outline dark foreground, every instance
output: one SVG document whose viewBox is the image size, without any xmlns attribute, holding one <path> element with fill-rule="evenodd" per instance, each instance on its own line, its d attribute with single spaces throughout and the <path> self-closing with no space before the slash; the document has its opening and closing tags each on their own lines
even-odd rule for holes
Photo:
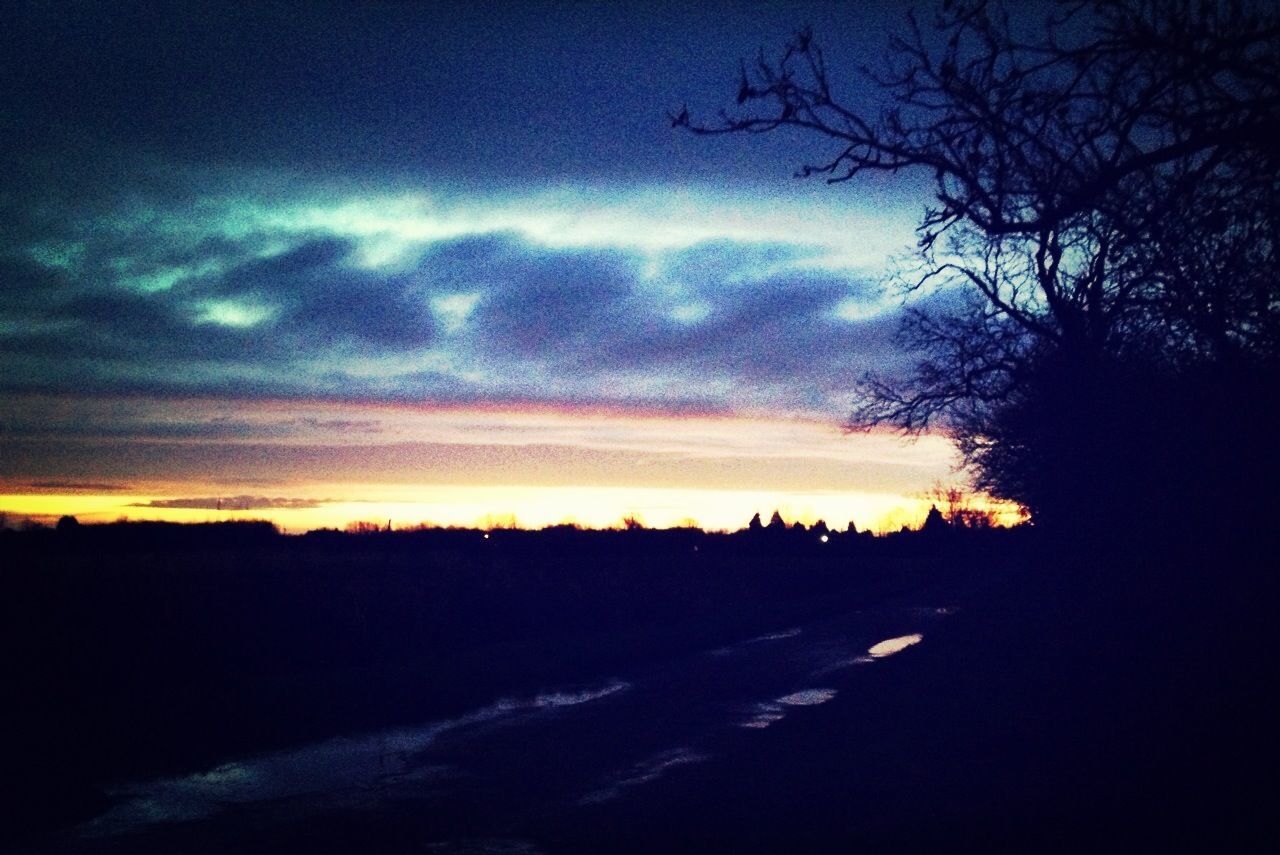
<svg viewBox="0 0 1280 855">
<path fill-rule="evenodd" d="M 3 537 L 4 682 L 18 719 L 6 733 L 4 848 L 34 852 L 329 852 L 874 851 L 1064 851 L 1086 846 L 1144 851 L 1186 845 L 1229 851 L 1275 851 L 1274 588 L 1261 538 L 1229 547 L 1188 540 L 1140 548 L 1056 542 L 1025 532 L 950 533 L 885 539 L 700 535 L 696 533 L 459 532 L 282 538 L 266 530 L 108 528 Z"/>
</svg>

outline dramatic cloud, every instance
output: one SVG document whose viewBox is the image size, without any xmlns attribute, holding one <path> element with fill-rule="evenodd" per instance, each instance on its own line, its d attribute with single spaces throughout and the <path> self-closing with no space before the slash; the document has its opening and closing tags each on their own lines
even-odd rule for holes
<svg viewBox="0 0 1280 855">
<path fill-rule="evenodd" d="M 299 498 L 275 498 L 247 495 L 227 497 L 183 498 L 156 500 L 132 504 L 131 507 L 161 508 L 170 509 L 194 509 L 236 511 L 278 509 L 315 509 L 333 501 Z"/>
<path fill-rule="evenodd" d="M 864 371 L 900 372 L 909 359 L 892 340 L 904 309 L 880 284 L 912 242 L 924 185 L 899 177 L 831 187 L 787 178 L 796 165 L 835 154 L 785 134 L 707 139 L 673 131 L 666 114 L 684 104 L 707 116 L 733 94 L 739 58 L 781 42 L 807 22 L 823 35 L 833 76 L 875 57 L 898 3 L 736 4 L 376 3 L 282 0 L 229 4 L 207 0 L 21 5 L 0 30 L 0 74 L 8 96 L 0 116 L 0 222 L 0 490 L 6 506 L 108 519 L 142 512 L 172 519 L 206 519 L 226 489 L 259 513 L 340 525 L 344 514 L 465 521 L 507 508 L 528 522 L 643 510 L 650 521 L 701 518 L 735 526 L 788 490 L 796 512 L 894 519 L 903 497 L 948 474 L 955 456 L 943 438 L 929 437 L 909 451 L 884 434 L 846 438 L 838 430 Z M 377 484 L 397 486 L 379 505 L 288 505 L 334 495 L 375 496 Z M 842 100 L 876 109 L 874 87 L 853 88 Z"/>
<path fill-rule="evenodd" d="M 365 202 L 343 200 L 255 202 L 210 198 L 190 212 L 157 202 L 88 217 L 45 207 L 39 217 L 50 237 L 39 238 L 31 217 L 2 248 L 0 275 L 15 297 L 0 307 L 0 353 L 13 368 L 0 383 L 12 392 L 27 391 L 313 397 L 444 402 L 537 401 L 651 406 L 670 409 L 802 411 L 840 417 L 847 408 L 848 389 L 865 369 L 895 366 L 901 359 L 890 342 L 898 311 L 874 286 L 880 272 L 852 262 L 851 237 L 790 237 L 762 214 L 750 228 L 751 206 L 737 221 L 708 219 L 685 242 L 636 240 L 633 234 L 670 223 L 663 215 L 616 231 L 600 226 L 575 238 L 571 203 L 561 197 L 555 214 L 568 222 L 563 232 L 520 227 L 537 221 L 538 201 L 496 200 L 486 219 L 483 199 L 471 199 L 466 216 L 388 197 L 407 217 L 394 226 Z M 577 208 L 576 219 L 638 218 L 633 197 L 621 194 Z"/>
</svg>

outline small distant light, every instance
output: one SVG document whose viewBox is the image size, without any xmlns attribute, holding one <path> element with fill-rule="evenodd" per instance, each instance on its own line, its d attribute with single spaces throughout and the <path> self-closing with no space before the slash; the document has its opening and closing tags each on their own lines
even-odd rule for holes
<svg viewBox="0 0 1280 855">
<path fill-rule="evenodd" d="M 488 539 L 490 538 L 490 534 L 489 533 L 485 533 L 483 536 L 484 539 Z"/>
<path fill-rule="evenodd" d="M 829 540 L 829 536 L 824 534 L 820 536 L 820 541 L 823 543 L 827 543 Z"/>
</svg>

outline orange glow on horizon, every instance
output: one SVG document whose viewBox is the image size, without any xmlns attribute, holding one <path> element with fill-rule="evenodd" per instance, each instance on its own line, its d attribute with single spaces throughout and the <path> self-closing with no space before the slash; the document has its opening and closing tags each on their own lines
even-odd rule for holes
<svg viewBox="0 0 1280 855">
<path fill-rule="evenodd" d="M 766 519 L 777 509 L 788 523 L 799 521 L 809 526 L 820 519 L 840 530 L 852 520 L 860 530 L 883 532 L 918 527 L 930 507 L 929 499 L 870 493 L 771 493 L 743 491 L 557 487 L 467 487 L 431 486 L 410 488 L 360 484 L 359 493 L 378 497 L 360 500 L 336 498 L 351 485 L 324 485 L 301 491 L 321 496 L 314 507 L 253 507 L 242 510 L 211 507 L 156 507 L 147 505 L 176 495 L 222 497 L 230 505 L 234 495 L 186 484 L 184 489 L 159 492 L 85 493 L 59 492 L 31 493 L 0 493 L 0 509 L 11 525 L 25 519 L 50 524 L 65 513 L 85 523 L 150 520 L 192 523 L 237 520 L 268 520 L 290 534 L 321 528 L 344 528 L 349 522 L 368 521 L 403 529 L 420 525 L 483 528 L 536 528 L 567 523 L 590 528 L 616 528 L 628 516 L 651 528 L 670 528 L 692 523 L 708 531 L 733 531 L 743 528 L 756 512 Z M 999 520 L 1006 525 L 1017 520 L 1015 511 Z"/>
<path fill-rule="evenodd" d="M 290 533 L 369 520 L 404 528 L 420 524 L 482 527 L 511 518 L 528 529 L 569 522 L 592 528 L 611 528 L 630 515 L 657 529 L 692 522 L 707 530 L 738 530 L 757 512 L 767 519 L 777 509 L 786 520 L 886 531 L 918 526 L 929 508 L 928 488 L 954 475 L 956 451 L 946 438 L 929 434 L 911 442 L 885 431 L 847 435 L 833 420 L 779 415 L 680 414 L 612 407 L 376 403 L 190 398 L 78 399 L 34 395 L 23 398 L 20 411 L 26 423 L 43 425 L 38 439 L 56 451 L 42 461 L 19 451 L 0 483 L 0 510 L 12 519 L 53 519 L 66 513 L 91 523 L 125 518 L 197 522 L 218 519 L 268 519 Z M 244 510 L 218 509 L 216 498 L 253 497 Z"/>
</svg>

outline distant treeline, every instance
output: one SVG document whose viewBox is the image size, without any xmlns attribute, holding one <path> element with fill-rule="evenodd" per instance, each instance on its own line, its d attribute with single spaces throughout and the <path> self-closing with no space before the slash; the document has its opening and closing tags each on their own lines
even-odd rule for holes
<svg viewBox="0 0 1280 855">
<path fill-rule="evenodd" d="M 329 528 L 312 530 L 298 536 L 331 542 L 346 536 L 391 535 L 433 539 L 502 537 L 510 541 L 515 531 L 554 540 L 580 535 L 627 535 L 631 544 L 642 534 L 649 542 L 675 543 L 694 535 L 704 537 L 746 536 L 793 543 L 811 541 L 848 544 L 878 535 L 868 530 L 859 531 L 852 521 L 843 530 L 830 528 L 823 519 L 807 525 L 799 521 L 787 523 L 778 510 L 765 525 L 758 513 L 738 532 L 707 532 L 692 525 L 652 530 L 633 518 L 625 519 L 620 528 L 593 529 L 574 524 L 558 524 L 530 530 L 513 527 L 482 528 L 422 525 L 395 528 L 389 520 L 386 524 L 369 521 L 354 521 L 341 530 Z M 53 527 L 30 519 L 14 530 L 0 524 L 0 537 L 25 536 L 35 543 L 79 543 L 106 546 L 143 545 L 166 546 L 259 545 L 284 535 L 274 523 L 264 520 L 247 520 L 181 523 L 177 522 L 120 520 L 108 523 L 81 524 L 73 515 L 62 516 Z M 994 515 L 955 505 L 944 513 L 934 505 L 920 529 L 901 528 L 878 536 L 891 537 L 921 533 L 926 535 L 961 530 L 981 530 L 995 527 Z"/>
</svg>

